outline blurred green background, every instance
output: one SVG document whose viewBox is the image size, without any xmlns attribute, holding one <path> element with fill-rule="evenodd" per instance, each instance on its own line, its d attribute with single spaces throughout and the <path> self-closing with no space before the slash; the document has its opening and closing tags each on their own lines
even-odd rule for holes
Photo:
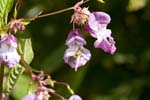
<svg viewBox="0 0 150 100">
<path fill-rule="evenodd" d="M 92 52 L 92 57 L 90 61 L 83 67 L 79 68 L 77 72 L 76 72 L 66 64 L 64 63 L 63 59 L 63 55 L 66 48 L 65 43 L 67 37 L 67 33 L 72 29 L 72 25 L 69 23 L 72 15 L 74 11 L 70 11 L 55 15 L 35 20 L 27 26 L 27 32 L 29 32 L 32 38 L 33 45 L 33 49 L 35 53 L 35 57 L 31 65 L 34 69 L 43 70 L 51 75 L 53 79 L 69 83 L 70 85 L 75 91 L 78 94 L 85 100 L 150 100 L 150 36 L 150 1 L 146 0 L 105 0 L 104 5 L 96 0 L 91 0 L 82 6 L 89 6 L 89 9 L 91 12 L 96 11 L 104 11 L 110 14 L 112 20 L 108 27 L 112 30 L 112 34 L 116 42 L 117 52 L 113 55 L 108 54 L 99 49 L 96 49 L 92 46 L 95 40 L 86 33 L 84 35 L 87 42 L 86 47 Z M 30 18 L 38 14 L 41 10 L 45 13 L 52 12 L 65 8 L 72 6 L 79 1 L 75 0 L 22 0 L 21 7 L 19 13 L 19 18 Z M 67 91 L 64 87 L 56 87 L 59 93 L 65 96 L 65 97 L 69 97 L 69 93 Z M 56 98 L 50 100 L 57 100 Z"/>
</svg>

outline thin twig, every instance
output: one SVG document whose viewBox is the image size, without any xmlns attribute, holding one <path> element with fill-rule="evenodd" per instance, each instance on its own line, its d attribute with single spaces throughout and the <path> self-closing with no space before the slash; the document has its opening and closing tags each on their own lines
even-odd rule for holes
<svg viewBox="0 0 150 100">
<path fill-rule="evenodd" d="M 27 19 L 30 21 L 32 21 L 36 19 L 45 17 L 57 14 L 61 13 L 71 10 L 75 9 L 74 8 L 74 6 L 60 10 L 54 12 L 41 15 L 33 17 L 34 18 Z M 83 0 L 83 4 L 89 1 L 90 0 L 84 0 L 86 1 Z"/>
<path fill-rule="evenodd" d="M 41 18 L 53 15 L 65 12 L 73 9 L 73 7 L 71 7 L 61 10 L 50 13 L 41 15 L 28 19 L 30 21 L 40 18 Z"/>
<path fill-rule="evenodd" d="M 31 79 L 32 77 L 32 70 L 29 64 L 27 63 L 26 62 L 22 56 L 21 58 L 21 62 L 24 66 L 26 70 L 30 75 Z"/>
<path fill-rule="evenodd" d="M 55 84 L 66 86 L 66 87 L 72 95 L 73 93 L 74 95 L 74 91 L 71 89 L 69 84 L 64 82 L 62 82 L 54 81 L 54 85 Z"/>
</svg>

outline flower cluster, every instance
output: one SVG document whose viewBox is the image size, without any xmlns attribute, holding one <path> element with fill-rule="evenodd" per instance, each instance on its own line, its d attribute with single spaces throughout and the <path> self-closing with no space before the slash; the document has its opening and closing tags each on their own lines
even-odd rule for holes
<svg viewBox="0 0 150 100">
<path fill-rule="evenodd" d="M 28 94 L 23 97 L 22 100 L 48 100 L 50 99 L 52 95 L 54 95 L 59 98 L 61 98 L 58 100 L 82 100 L 81 97 L 75 94 L 74 93 L 73 91 L 68 84 L 63 82 L 59 82 L 55 80 L 52 80 L 48 74 L 44 74 L 44 72 L 42 71 L 37 75 L 36 75 L 32 73 L 31 77 L 32 79 L 30 80 L 35 81 L 38 83 L 34 92 L 32 91 L 28 91 Z M 66 87 L 72 95 L 68 98 L 70 99 L 67 99 L 59 94 L 57 92 L 54 88 L 54 86 L 57 85 L 55 84 L 60 85 L 66 86 Z M 34 84 L 30 84 L 30 85 L 30 87 L 32 87 L 31 85 L 33 85 Z M 33 90 L 29 88 L 28 90 Z"/>
<path fill-rule="evenodd" d="M 103 50 L 105 52 L 112 54 L 114 54 L 116 50 L 115 43 L 115 42 L 112 36 L 111 35 L 111 30 L 109 29 L 107 29 L 107 25 L 110 23 L 111 19 L 109 15 L 107 13 L 103 12 L 95 12 L 89 13 L 91 12 L 87 9 L 89 8 L 82 8 L 79 6 L 83 4 L 83 0 L 79 2 L 74 6 L 74 13 L 71 18 L 71 22 L 73 22 L 73 24 L 82 25 L 84 26 L 84 31 L 90 33 L 90 37 L 91 36 L 97 39 L 96 40 L 94 43 L 94 47 L 97 48 L 99 48 Z M 67 44 L 68 48 L 65 52 L 64 57 L 65 63 L 69 64 L 73 69 L 74 67 L 76 72 L 77 68 L 82 66 L 86 64 L 90 59 L 91 58 L 91 54 L 89 50 L 83 47 L 86 43 L 86 42 L 83 37 L 82 34 L 78 28 L 77 30 L 74 26 L 73 29 L 71 32 L 69 32 L 66 42 L 66 46 Z"/>
<path fill-rule="evenodd" d="M 21 99 L 24 100 L 49 100 L 50 95 L 49 94 L 49 93 L 53 93 L 56 91 L 51 88 L 46 87 L 48 84 L 49 86 L 50 76 L 47 75 L 46 76 L 42 70 L 38 75 L 36 75 L 32 73 L 32 79 L 33 81 L 37 81 L 38 85 L 36 88 L 35 92 L 29 91 L 29 93 Z"/>
</svg>

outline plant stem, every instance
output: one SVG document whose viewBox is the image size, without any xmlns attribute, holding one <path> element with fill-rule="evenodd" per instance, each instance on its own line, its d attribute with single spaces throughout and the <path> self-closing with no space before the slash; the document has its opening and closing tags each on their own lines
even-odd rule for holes
<svg viewBox="0 0 150 100">
<path fill-rule="evenodd" d="M 62 85 L 66 86 L 70 93 L 73 94 L 74 94 L 74 91 L 71 89 L 69 84 L 64 82 L 62 82 L 54 81 L 54 84 Z"/>
<path fill-rule="evenodd" d="M 4 70 L 4 66 L 0 61 L 0 100 L 2 100 L 3 87 L 3 82 Z"/>
<path fill-rule="evenodd" d="M 54 12 L 41 15 L 36 16 L 27 20 L 32 21 L 36 19 L 45 17 L 57 14 L 61 13 L 71 10 L 75 9 L 74 8 L 74 6 L 60 10 Z M 83 1 L 82 5 L 83 4 L 89 1 L 90 0 L 84 0 L 86 1 L 83 0 Z M 82 0 L 81 0 L 81 1 L 82 1 Z"/>
<path fill-rule="evenodd" d="M 57 14 L 65 12 L 73 9 L 73 7 L 69 7 L 69 8 L 64 9 L 50 13 L 37 16 L 29 19 L 31 21 L 36 19 L 45 17 Z"/>
<path fill-rule="evenodd" d="M 29 74 L 32 79 L 32 70 L 29 64 L 27 63 L 26 62 L 22 56 L 21 58 L 21 62 L 24 66 L 26 70 Z"/>
</svg>

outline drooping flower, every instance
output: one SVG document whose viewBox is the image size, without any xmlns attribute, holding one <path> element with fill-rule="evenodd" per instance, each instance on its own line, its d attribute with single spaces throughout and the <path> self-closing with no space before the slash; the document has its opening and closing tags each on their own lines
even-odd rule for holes
<svg viewBox="0 0 150 100">
<path fill-rule="evenodd" d="M 21 20 L 22 19 L 15 20 L 17 19 L 13 20 L 12 21 L 12 22 L 10 26 L 10 29 L 14 31 L 16 33 L 18 31 L 23 32 L 25 30 L 25 26 Z"/>
<path fill-rule="evenodd" d="M 106 52 L 111 53 L 109 54 L 114 54 L 115 50 L 116 52 L 115 42 L 112 36 L 111 35 L 111 30 L 109 29 L 107 29 L 107 25 L 109 24 L 111 20 L 110 16 L 106 13 L 102 12 L 95 12 L 91 13 L 89 17 L 88 22 L 85 26 L 85 31 L 89 32 L 92 37 L 97 38 L 97 39 L 94 44 L 95 49 L 96 48 L 100 48 Z"/>
<path fill-rule="evenodd" d="M 69 32 L 66 42 L 67 47 L 68 45 L 68 49 L 65 51 L 64 58 L 65 63 L 69 64 L 71 67 L 75 69 L 75 72 L 78 68 L 79 67 L 80 67 L 84 65 L 90 60 L 91 56 L 91 54 L 89 50 L 83 47 L 86 43 L 86 42 L 83 37 L 81 33 L 78 29 L 76 29 L 74 30 L 70 32 Z"/>
<path fill-rule="evenodd" d="M 9 34 L 7 35 L 1 39 L 0 44 L 0 61 L 5 63 L 7 66 L 11 68 L 12 67 L 18 63 L 19 63 L 20 59 L 20 56 L 18 54 L 16 48 L 17 50 L 17 40 L 13 35 Z"/>
<path fill-rule="evenodd" d="M 82 98 L 78 95 L 74 95 L 76 94 L 72 95 L 69 99 L 70 100 L 82 100 Z"/>
<path fill-rule="evenodd" d="M 80 33 L 79 29 L 74 29 L 74 30 L 69 32 L 66 42 L 67 47 L 68 46 L 77 45 L 82 46 L 86 44 L 86 42 L 83 37 L 81 31 Z"/>
<path fill-rule="evenodd" d="M 90 59 L 91 58 L 91 54 L 90 51 L 82 46 L 81 46 L 73 45 L 75 46 L 71 46 L 65 51 L 64 58 L 65 63 L 69 64 L 71 67 L 75 69 L 76 72 L 78 68 L 79 67 L 84 66 Z"/>
</svg>

